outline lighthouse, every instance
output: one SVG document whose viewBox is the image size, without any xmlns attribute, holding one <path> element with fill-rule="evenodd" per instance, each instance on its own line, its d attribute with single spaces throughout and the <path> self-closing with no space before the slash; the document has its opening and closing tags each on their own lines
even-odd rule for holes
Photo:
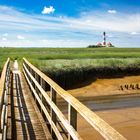
<svg viewBox="0 0 140 140">
<path fill-rule="evenodd" d="M 106 32 L 103 32 L 103 46 L 106 46 Z"/>
<path fill-rule="evenodd" d="M 107 36 L 106 32 L 103 32 L 102 36 L 103 34 L 103 41 L 98 43 L 97 45 L 92 45 L 95 47 L 114 47 L 114 46 L 111 42 L 107 42 Z"/>
</svg>

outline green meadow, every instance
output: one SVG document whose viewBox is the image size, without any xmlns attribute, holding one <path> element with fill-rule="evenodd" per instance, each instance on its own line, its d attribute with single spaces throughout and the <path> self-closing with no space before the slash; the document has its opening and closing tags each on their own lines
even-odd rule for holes
<svg viewBox="0 0 140 140">
<path fill-rule="evenodd" d="M 7 58 L 10 57 L 11 60 L 18 59 L 18 60 L 21 66 L 23 56 L 24 57 L 27 58 L 30 62 L 36 66 L 42 71 L 51 77 L 57 77 L 61 75 L 61 77 L 64 75 L 71 75 L 71 76 L 86 73 L 95 69 L 96 71 L 102 69 L 102 73 L 104 69 L 107 70 L 107 68 L 114 69 L 118 69 L 122 71 L 128 69 L 140 69 L 140 48 L 8 48 L 4 47 L 6 48 L 0 48 L 0 70 L 2 70 L 2 67 Z"/>
<path fill-rule="evenodd" d="M 18 59 L 21 64 L 21 61 L 23 57 L 27 58 L 27 59 L 43 71 L 47 72 L 51 72 L 51 71 L 55 72 L 64 71 L 68 71 L 72 69 L 77 69 L 93 67 L 122 67 L 122 68 L 131 66 L 132 67 L 139 67 L 140 65 L 140 48 L 0 48 L 0 64 L 1 68 L 8 57 L 10 57 L 12 61 L 16 58 Z"/>
</svg>

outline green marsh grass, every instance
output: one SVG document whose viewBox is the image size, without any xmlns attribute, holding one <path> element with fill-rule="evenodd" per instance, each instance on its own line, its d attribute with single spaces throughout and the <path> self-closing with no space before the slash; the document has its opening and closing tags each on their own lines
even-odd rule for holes
<svg viewBox="0 0 140 140">
<path fill-rule="evenodd" d="M 105 67 L 112 67 L 116 68 L 116 67 L 120 68 L 131 67 L 140 67 L 140 48 L 8 48 L 4 47 L 6 48 L 0 48 L 0 69 L 1 71 L 3 65 L 7 58 L 8 57 L 10 57 L 13 61 L 16 57 L 20 63 L 21 65 L 22 59 L 23 57 L 27 58 L 30 61 L 41 70 L 46 73 L 52 74 L 55 73 L 71 71 L 82 71 L 82 69 L 88 69 L 100 67 L 102 68 Z"/>
</svg>

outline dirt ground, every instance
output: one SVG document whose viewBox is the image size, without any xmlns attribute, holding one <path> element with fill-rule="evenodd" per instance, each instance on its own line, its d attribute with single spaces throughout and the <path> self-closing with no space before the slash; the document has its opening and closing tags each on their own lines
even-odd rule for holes
<svg viewBox="0 0 140 140">
<path fill-rule="evenodd" d="M 85 98 L 88 101 L 87 99 L 91 100 L 95 97 L 100 96 L 100 97 L 105 96 L 109 98 L 110 95 L 122 95 L 126 96 L 132 94 L 140 94 L 140 90 L 137 86 L 135 89 L 135 85 L 136 85 L 140 84 L 140 76 L 131 76 L 127 77 L 112 79 L 98 79 L 92 83 L 84 87 L 79 88 L 67 91 L 77 98 L 82 99 L 83 102 Z M 106 109 L 95 111 L 100 117 L 108 123 L 125 137 L 129 140 L 139 140 L 140 138 L 140 105 L 123 107 L 123 103 L 121 108 L 110 109 Z M 86 140 L 102 140 L 103 138 L 99 135 L 97 131 L 93 131 L 95 130 L 89 126 L 81 117 L 79 117 L 78 122 L 78 130 L 82 137 Z M 128 104 L 134 103 L 132 102 L 128 102 Z M 125 87 L 125 85 L 127 85 L 130 87 Z M 94 111 L 93 107 L 90 108 Z M 112 103 L 113 101 L 110 97 L 110 101 L 112 100 Z M 122 85 L 123 89 L 120 88 Z M 130 86 L 133 84 L 134 86 Z M 131 100 L 131 95 L 130 98 Z M 101 99 L 96 99 L 99 100 Z"/>
<path fill-rule="evenodd" d="M 130 76 L 128 77 L 119 78 L 107 79 L 98 79 L 90 84 L 86 86 L 80 88 L 69 90 L 67 91 L 70 93 L 74 96 L 77 97 L 92 97 L 99 96 L 110 95 L 114 95 L 131 94 L 140 93 L 140 89 L 132 89 L 130 86 L 133 84 L 135 87 L 138 83 L 140 87 L 140 76 Z M 128 90 L 125 88 L 122 91 L 120 87 L 123 86 L 123 88 L 126 84 L 127 85 L 130 87 Z"/>
</svg>

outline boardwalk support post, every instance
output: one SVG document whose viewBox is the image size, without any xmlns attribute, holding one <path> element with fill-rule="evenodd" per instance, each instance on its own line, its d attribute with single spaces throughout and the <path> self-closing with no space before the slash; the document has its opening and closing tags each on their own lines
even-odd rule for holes
<svg viewBox="0 0 140 140">
<path fill-rule="evenodd" d="M 73 126 L 74 129 L 77 130 L 77 112 L 69 103 L 68 105 L 68 117 L 70 125 Z M 69 135 L 68 134 L 68 139 L 71 140 L 73 140 L 71 136 Z"/>
<path fill-rule="evenodd" d="M 40 82 L 41 86 L 45 91 L 45 82 L 41 77 Z M 41 100 L 44 105 L 44 99 L 42 93 L 41 95 Z M 41 113 L 43 116 L 43 112 L 41 107 Z"/>
<path fill-rule="evenodd" d="M 56 104 L 56 92 L 51 86 L 50 92 L 50 96 L 53 103 Z M 55 113 L 52 108 L 51 109 L 50 114 L 51 112 L 51 118 L 55 125 L 56 125 L 57 121 L 57 118 Z M 55 140 L 56 138 L 56 136 L 54 132 L 52 126 L 51 128 L 51 134 L 53 139 Z"/>
</svg>

